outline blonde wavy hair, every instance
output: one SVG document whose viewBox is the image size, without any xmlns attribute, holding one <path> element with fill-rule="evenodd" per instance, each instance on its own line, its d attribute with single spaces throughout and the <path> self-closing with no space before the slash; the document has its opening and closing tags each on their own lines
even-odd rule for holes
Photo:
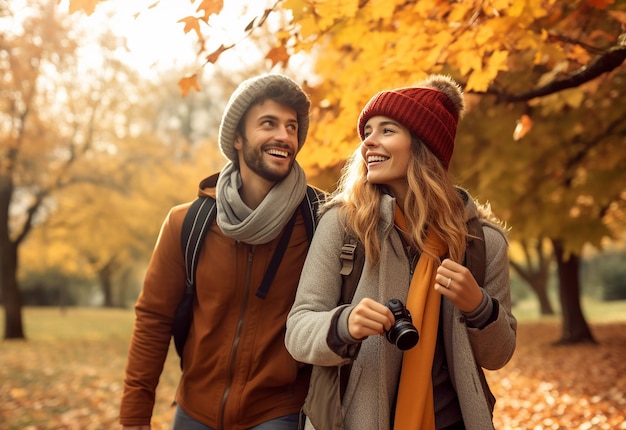
<svg viewBox="0 0 626 430">
<path fill-rule="evenodd" d="M 409 245 L 420 252 L 424 252 L 424 245 L 427 231 L 431 232 L 445 241 L 449 249 L 449 258 L 462 264 L 468 234 L 465 216 L 464 202 L 449 173 L 434 154 L 416 137 L 412 135 L 411 159 L 407 173 L 408 192 L 404 200 L 403 212 L 407 225 L 407 240 Z M 352 231 L 364 246 L 367 258 L 375 264 L 379 261 L 381 254 L 377 228 L 380 218 L 380 196 L 387 192 L 385 186 L 367 183 L 367 167 L 359 147 L 351 156 L 344 167 L 336 190 L 332 193 L 324 210 L 337 205 L 345 222 L 345 228 Z"/>
</svg>

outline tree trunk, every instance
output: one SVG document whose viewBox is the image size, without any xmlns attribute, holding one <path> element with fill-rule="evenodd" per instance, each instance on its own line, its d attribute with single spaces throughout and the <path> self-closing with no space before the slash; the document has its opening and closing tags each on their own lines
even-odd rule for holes
<svg viewBox="0 0 626 430">
<path fill-rule="evenodd" d="M 540 308 L 540 314 L 543 316 L 554 315 L 555 313 L 547 294 L 547 290 L 545 287 L 539 290 L 535 289 L 535 291 L 539 300 Z"/>
<path fill-rule="evenodd" d="M 580 301 L 580 278 L 579 274 L 580 264 L 580 259 L 578 255 L 571 254 L 566 257 L 563 245 L 561 241 L 554 239 L 552 241 L 557 262 L 558 267 L 559 293 L 563 316 L 562 338 L 555 344 L 569 344 L 589 342 L 596 343 L 582 312 Z"/>
<path fill-rule="evenodd" d="M 520 244 L 523 248 L 525 259 L 525 265 L 521 265 L 511 260 L 510 265 L 516 272 L 531 288 L 535 293 L 538 299 L 540 306 L 540 312 L 541 316 L 552 315 L 555 313 L 548 296 L 548 284 L 550 264 L 553 256 L 553 251 L 547 252 L 542 245 L 545 238 L 540 238 L 533 245 L 527 241 L 521 241 Z"/>
<path fill-rule="evenodd" d="M 113 298 L 112 278 L 113 268 L 113 261 L 109 261 L 108 263 L 99 269 L 98 274 L 104 298 L 103 307 L 107 307 L 109 308 L 114 307 Z"/>
<path fill-rule="evenodd" d="M 0 170 L 0 285 L 5 313 L 5 326 L 4 339 L 25 339 L 22 318 L 22 307 L 21 296 L 17 279 L 18 257 L 18 242 L 11 240 L 10 232 L 9 213 L 10 204 L 14 188 L 12 178 Z"/>
<path fill-rule="evenodd" d="M 5 326 L 4 339 L 25 339 L 23 328 L 21 296 L 17 279 L 17 267 L 18 263 L 17 254 L 17 246 L 15 243 L 5 239 L 0 241 L 0 286 L 2 290 L 2 295 L 5 314 Z"/>
</svg>

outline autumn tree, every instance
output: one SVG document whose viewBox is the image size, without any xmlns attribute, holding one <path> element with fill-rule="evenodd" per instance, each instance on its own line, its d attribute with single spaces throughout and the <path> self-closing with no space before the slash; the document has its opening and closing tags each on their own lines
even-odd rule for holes
<svg viewBox="0 0 626 430">
<path fill-rule="evenodd" d="M 109 38 L 97 47 L 100 55 L 92 56 L 92 67 L 78 61 L 77 50 L 81 48 L 74 41 L 87 39 L 78 36 L 74 21 L 59 12 L 54 2 L 39 3 L 29 2 L 24 14 L 8 17 L 13 25 L 1 35 L 0 58 L 2 65 L 2 88 L 1 113 L 5 126 L 0 131 L 1 152 L 0 189 L 0 282 L 5 313 L 5 338 L 24 338 L 18 277 L 19 249 L 33 230 L 45 224 L 67 201 L 62 200 L 64 193 L 70 195 L 84 186 L 96 186 L 121 193 L 143 159 L 135 153 L 120 162 L 113 162 L 121 147 L 116 143 L 132 121 L 132 101 L 138 95 L 133 93 L 133 76 L 109 55 L 115 48 L 116 38 Z M 81 232 L 86 240 L 95 232 Z M 106 262 L 98 261 L 99 266 L 106 270 Z M 98 192 L 94 191 L 90 196 L 97 200 Z"/>
<path fill-rule="evenodd" d="M 57 95 L 52 90 L 54 83 L 62 80 L 63 74 L 75 67 L 71 57 L 77 46 L 67 37 L 68 27 L 58 19 L 53 3 L 42 6 L 33 4 L 25 10 L 28 14 L 22 21 L 18 20 L 11 9 L 6 10 L 2 19 L 3 25 L 11 29 L 0 34 L 1 87 L 3 96 L 0 100 L 3 127 L 0 131 L 0 282 L 5 311 L 5 338 L 23 338 L 20 295 L 17 281 L 18 249 L 46 208 L 46 200 L 56 187 L 68 180 L 67 172 L 77 158 L 84 154 L 90 143 L 88 130 L 78 128 L 71 120 L 65 125 L 59 124 L 51 109 L 46 112 L 45 107 L 50 108 L 56 104 Z"/>
</svg>

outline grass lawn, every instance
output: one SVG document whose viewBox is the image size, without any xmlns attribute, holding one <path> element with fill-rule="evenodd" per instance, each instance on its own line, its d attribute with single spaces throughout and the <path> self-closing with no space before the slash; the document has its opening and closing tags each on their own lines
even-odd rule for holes
<svg viewBox="0 0 626 430">
<path fill-rule="evenodd" d="M 117 419 L 128 344 L 134 316 L 132 310 L 88 308 L 70 308 L 63 312 L 56 308 L 25 308 L 23 314 L 27 341 L 3 341 L 0 345 L 0 426 L 3 430 L 90 429 L 118 429 Z M 512 361 L 504 369 L 486 374 L 497 399 L 495 422 L 498 429 L 626 429 L 626 397 L 626 362 L 623 358 L 626 351 L 626 301 L 606 303 L 584 300 L 583 305 L 584 313 L 600 344 L 552 348 L 549 343 L 559 339 L 561 327 L 559 317 L 537 318 L 537 306 L 530 302 L 518 305 L 514 310 L 520 321 L 518 348 Z M 172 347 L 159 387 L 151 430 L 169 430 L 173 410 L 170 406 L 180 372 L 176 354 Z M 4 314 L 0 310 L 0 327 L 3 331 Z"/>
<path fill-rule="evenodd" d="M 3 341 L 0 345 L 0 428 L 7 430 L 80 429 L 118 429 L 119 404 L 122 392 L 125 362 L 134 316 L 133 310 L 89 308 L 68 308 L 64 313 L 56 308 L 24 308 L 23 317 L 27 341 Z M 153 419 L 153 430 L 168 429 L 173 412 L 170 406 L 180 372 L 176 352 L 172 348 L 160 384 Z M 2 312 L 2 328 L 4 320 Z"/>
</svg>

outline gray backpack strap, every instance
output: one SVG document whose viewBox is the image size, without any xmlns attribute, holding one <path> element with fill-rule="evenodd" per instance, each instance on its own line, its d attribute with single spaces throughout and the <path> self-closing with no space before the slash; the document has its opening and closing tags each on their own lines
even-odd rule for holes
<svg viewBox="0 0 626 430">
<path fill-rule="evenodd" d="M 356 238 L 350 232 L 346 231 L 344 235 L 344 242 L 340 254 L 342 265 L 340 272 L 342 276 L 342 287 L 341 300 L 339 305 L 344 304 L 351 303 L 352 299 L 361 276 L 365 260 L 365 256 L 364 251 Z"/>
</svg>

